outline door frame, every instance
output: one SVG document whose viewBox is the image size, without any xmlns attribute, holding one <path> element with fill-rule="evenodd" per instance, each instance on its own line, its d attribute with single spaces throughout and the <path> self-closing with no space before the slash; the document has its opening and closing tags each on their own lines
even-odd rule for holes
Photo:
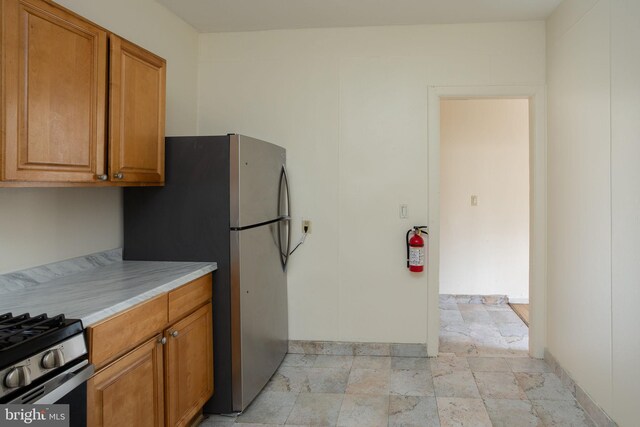
<svg viewBox="0 0 640 427">
<path fill-rule="evenodd" d="M 430 86 L 428 92 L 428 222 L 429 230 L 428 283 L 427 350 L 430 357 L 438 356 L 440 322 L 439 317 L 439 298 L 440 284 L 439 279 L 440 257 L 440 103 L 441 99 L 496 98 L 525 98 L 529 100 L 530 134 L 529 142 L 530 186 L 529 281 L 530 318 L 529 335 L 529 354 L 536 358 L 543 358 L 546 345 L 546 275 L 547 255 L 546 240 L 547 224 L 546 211 L 547 199 L 546 174 L 546 91 L 544 86 L 465 86 L 447 87 Z"/>
</svg>

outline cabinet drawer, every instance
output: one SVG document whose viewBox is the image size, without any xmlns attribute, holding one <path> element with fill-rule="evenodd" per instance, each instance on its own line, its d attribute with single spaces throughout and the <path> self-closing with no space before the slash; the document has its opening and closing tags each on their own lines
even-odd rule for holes
<svg viewBox="0 0 640 427">
<path fill-rule="evenodd" d="M 167 294 L 163 294 L 112 317 L 96 325 L 89 328 L 90 358 L 91 362 L 99 368 L 116 357 L 125 353 L 144 340 L 161 331 L 167 323 Z"/>
<path fill-rule="evenodd" d="M 168 308 L 169 323 L 177 320 L 213 298 L 212 297 L 212 273 L 197 279 L 170 292 L 168 298 L 169 310 Z"/>
</svg>

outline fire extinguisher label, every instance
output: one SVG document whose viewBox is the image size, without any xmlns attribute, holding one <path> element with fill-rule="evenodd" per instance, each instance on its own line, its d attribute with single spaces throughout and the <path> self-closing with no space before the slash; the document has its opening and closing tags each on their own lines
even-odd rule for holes
<svg viewBox="0 0 640 427">
<path fill-rule="evenodd" d="M 410 247 L 409 260 L 409 264 L 413 266 L 424 266 L 425 254 L 424 247 Z"/>
</svg>

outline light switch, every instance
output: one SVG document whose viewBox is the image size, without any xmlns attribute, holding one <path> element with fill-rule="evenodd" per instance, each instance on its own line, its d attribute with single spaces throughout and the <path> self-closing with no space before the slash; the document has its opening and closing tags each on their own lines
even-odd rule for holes
<svg viewBox="0 0 640 427">
<path fill-rule="evenodd" d="M 478 206 L 478 196 L 476 195 L 471 195 L 471 206 Z"/>
<path fill-rule="evenodd" d="M 406 204 L 400 204 L 400 206 L 399 215 L 401 219 L 405 219 L 408 218 L 408 205 Z"/>
</svg>

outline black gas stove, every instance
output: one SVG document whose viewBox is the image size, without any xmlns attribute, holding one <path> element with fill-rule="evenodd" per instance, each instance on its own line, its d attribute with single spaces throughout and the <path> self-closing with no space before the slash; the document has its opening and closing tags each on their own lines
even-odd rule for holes
<svg viewBox="0 0 640 427">
<path fill-rule="evenodd" d="M 27 313 L 15 316 L 11 313 L 0 314 L 0 403 L 15 403 L 19 404 L 34 403 L 55 403 L 64 391 L 68 389 L 82 377 L 85 381 L 93 371 L 93 367 L 88 363 L 87 349 L 84 337 L 82 321 L 73 319 L 66 319 L 64 315 L 50 317 L 45 314 L 31 316 Z"/>
</svg>

